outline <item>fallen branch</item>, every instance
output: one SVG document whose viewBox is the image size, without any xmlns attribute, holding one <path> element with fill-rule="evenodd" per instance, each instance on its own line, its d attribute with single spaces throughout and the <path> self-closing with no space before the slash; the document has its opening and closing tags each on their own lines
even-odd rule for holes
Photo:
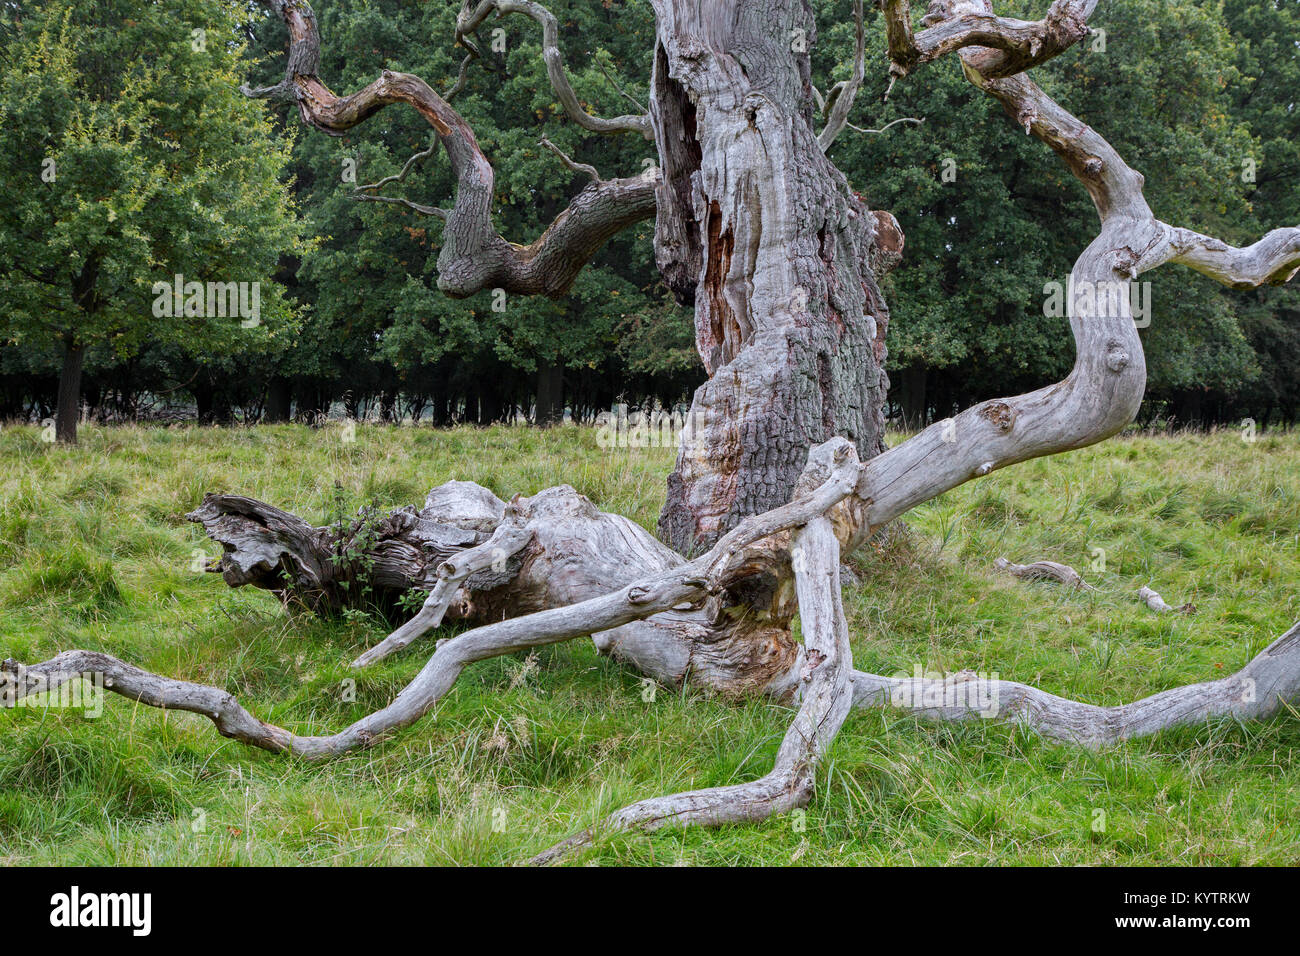
<svg viewBox="0 0 1300 956">
<path fill-rule="evenodd" d="M 532 532 L 524 524 L 521 504 L 517 497 L 505 510 L 502 522 L 486 542 L 456 554 L 439 564 L 435 583 L 419 612 L 385 639 L 358 657 L 351 666 L 359 668 L 370 665 L 400 650 L 440 625 L 449 606 L 464 583 L 476 572 L 494 567 L 504 573 L 506 560 L 522 551 L 532 539 Z"/>
<path fill-rule="evenodd" d="M 1168 613 L 1172 612 L 1191 613 L 1195 611 L 1195 605 L 1189 602 L 1176 608 L 1167 604 L 1159 593 L 1144 585 L 1137 592 L 1139 598 L 1153 611 L 1159 613 Z"/>
<path fill-rule="evenodd" d="M 607 631 L 686 605 L 693 605 L 727 582 L 732 560 L 758 541 L 820 518 L 853 491 L 860 466 L 852 443 L 837 437 L 811 450 L 797 497 L 784 506 L 743 520 L 706 554 L 597 597 L 573 605 L 554 607 L 473 629 L 440 644 L 422 670 L 391 703 L 332 735 L 302 736 L 255 718 L 226 690 L 152 674 L 109 655 L 85 650 L 69 650 L 46 662 L 27 667 L 11 660 L 4 663 L 3 707 L 14 707 L 23 697 L 52 690 L 70 678 L 91 674 L 102 674 L 104 689 L 154 707 L 195 712 L 211 719 L 220 734 L 274 752 L 289 752 L 310 760 L 327 759 L 369 745 L 419 720 L 443 698 L 468 663 Z M 511 531 L 503 539 L 515 540 Z M 531 500 L 544 499 L 545 491 Z"/>
<path fill-rule="evenodd" d="M 1069 587 L 1092 591 L 1098 590 L 1085 581 L 1080 574 L 1070 566 L 1051 561 L 1040 561 L 1027 565 L 1016 564 L 1000 556 L 994 562 L 995 567 L 1023 580 L 1052 580 Z"/>
<path fill-rule="evenodd" d="M 715 825 L 739 822 L 755 822 L 806 804 L 813 793 L 817 765 L 841 727 L 852 705 L 849 679 L 852 663 L 847 627 L 842 608 L 839 575 L 839 546 L 828 519 L 818 518 L 811 521 L 795 541 L 800 557 L 794 565 L 806 652 L 799 667 L 800 706 L 780 746 L 772 771 L 760 778 L 746 783 L 661 796 L 634 803 L 611 815 L 600 827 L 575 834 L 532 859 L 533 864 L 549 864 L 592 842 L 599 833 L 631 829 L 650 831 L 666 826 Z"/>
<path fill-rule="evenodd" d="M 996 718 L 1011 721 L 1052 739 L 1095 748 L 1177 727 L 1201 724 L 1211 719 L 1262 720 L 1293 709 L 1300 697 L 1300 623 L 1295 624 L 1234 675 L 1217 680 L 1173 688 L 1128 704 L 1106 707 L 1066 699 L 1021 683 L 983 678 L 966 672 L 943 680 L 878 676 L 857 671 L 852 674 L 854 707 L 864 709 L 886 707 L 927 719 L 958 721 L 980 718 Z"/>
</svg>

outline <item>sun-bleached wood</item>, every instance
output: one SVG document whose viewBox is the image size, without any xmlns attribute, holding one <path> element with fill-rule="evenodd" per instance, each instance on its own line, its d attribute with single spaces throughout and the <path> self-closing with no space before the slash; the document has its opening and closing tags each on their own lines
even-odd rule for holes
<svg viewBox="0 0 1300 956">
<path fill-rule="evenodd" d="M 599 832 L 633 829 L 649 831 L 665 826 L 713 825 L 756 821 L 806 804 L 812 795 L 817 766 L 846 719 L 853 702 L 850 680 L 852 659 L 847 626 L 842 607 L 839 568 L 840 548 L 829 519 L 815 518 L 795 537 L 795 576 L 805 646 L 798 665 L 798 681 L 794 695 L 799 707 L 780 745 L 772 770 L 762 777 L 745 783 L 655 797 L 634 803 L 612 814 L 596 831 L 585 831 L 566 839 L 533 859 L 534 864 L 552 863 L 589 842 Z"/>
<path fill-rule="evenodd" d="M 1161 595 L 1148 586 L 1143 586 L 1138 590 L 1137 595 L 1151 610 L 1157 613 L 1169 613 L 1173 612 L 1190 613 L 1195 610 L 1195 605 L 1188 603 L 1176 608 L 1167 604 Z"/>
<path fill-rule="evenodd" d="M 1004 557 L 1000 557 L 994 560 L 994 567 L 1023 580 L 1052 580 L 1069 587 L 1087 590 L 1097 590 L 1092 585 L 1088 584 L 1074 568 L 1057 562 L 1043 560 L 1024 565 L 1011 562 Z"/>
</svg>

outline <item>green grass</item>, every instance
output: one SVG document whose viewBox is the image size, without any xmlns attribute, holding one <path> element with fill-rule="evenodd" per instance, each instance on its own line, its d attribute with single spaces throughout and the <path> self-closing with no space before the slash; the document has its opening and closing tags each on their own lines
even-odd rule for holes
<svg viewBox="0 0 1300 956">
<path fill-rule="evenodd" d="M 578 642 L 470 667 L 435 713 L 381 747 L 317 767 L 219 738 L 207 720 L 109 698 L 99 719 L 59 708 L 0 710 L 0 864 L 515 863 L 628 801 L 677 789 L 748 780 L 767 771 L 790 711 L 761 701 L 736 706 L 687 690 L 644 701 L 639 677 Z M 653 529 L 671 450 L 600 451 L 591 430 L 358 428 L 352 445 L 333 432 L 278 425 L 250 429 L 83 427 L 77 449 L 43 445 L 35 428 L 0 429 L 0 656 L 35 662 L 74 647 L 104 650 L 151 670 L 232 689 L 255 714 L 303 733 L 330 731 L 389 701 L 431 650 L 422 644 L 356 677 L 355 701 L 343 699 L 349 661 L 385 631 L 365 616 L 334 622 L 287 615 L 273 597 L 192 571 L 194 551 L 218 552 L 184 516 L 208 490 L 241 491 L 324 523 L 334 506 L 336 480 L 354 503 L 419 504 L 428 488 L 452 477 L 477 481 L 504 497 L 562 482 Z M 1300 616 L 1300 436 L 1264 436 L 1248 445 L 1233 431 L 1207 436 L 1133 437 L 995 473 L 931 502 L 908 517 L 911 532 L 854 559 L 862 582 L 846 593 L 857 667 L 881 673 L 974 668 L 1103 705 L 1234 671 Z M 751 826 L 604 837 L 580 861 L 604 863 L 843 863 L 1283 864 L 1300 862 L 1300 714 L 1260 725 L 1208 724 L 1094 752 L 1051 743 L 993 721 L 941 727 L 886 711 L 851 715 L 820 775 L 818 795 L 806 812 Z M 1069 562 L 1103 590 L 1089 595 L 1018 582 L 991 569 L 996 556 Z M 1154 616 L 1132 594 L 1148 582 L 1174 604 L 1195 601 L 1195 615 Z M 1094 548 L 1105 549 L 1105 570 L 1093 570 Z"/>
</svg>

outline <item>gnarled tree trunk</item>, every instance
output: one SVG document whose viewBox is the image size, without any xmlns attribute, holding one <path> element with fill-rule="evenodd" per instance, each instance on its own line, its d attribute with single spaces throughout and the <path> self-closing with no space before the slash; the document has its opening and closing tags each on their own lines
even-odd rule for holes
<svg viewBox="0 0 1300 956">
<path fill-rule="evenodd" d="M 850 439 L 864 459 L 883 450 L 887 311 L 874 274 L 901 251 L 901 234 L 889 214 L 873 214 L 824 154 L 813 125 L 814 99 L 807 54 L 817 35 L 810 8 L 803 0 L 753 0 L 742 4 L 655 0 L 658 23 L 650 117 L 662 165 L 655 238 L 658 266 L 680 302 L 694 305 L 697 349 L 710 377 L 695 396 L 660 520 L 660 536 L 683 553 L 709 545 L 746 515 L 762 512 L 788 500 L 809 448 L 835 435 Z"/>
</svg>

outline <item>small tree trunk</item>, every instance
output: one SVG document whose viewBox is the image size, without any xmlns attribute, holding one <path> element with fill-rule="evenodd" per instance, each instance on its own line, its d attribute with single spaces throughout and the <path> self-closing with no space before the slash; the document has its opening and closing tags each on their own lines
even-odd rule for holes
<svg viewBox="0 0 1300 956">
<path fill-rule="evenodd" d="M 84 345 L 68 338 L 65 342 L 65 355 L 59 382 L 56 411 L 56 438 L 59 443 L 75 444 L 77 440 L 77 428 L 79 416 L 80 395 L 85 349 Z"/>
<path fill-rule="evenodd" d="M 269 423 L 281 423 L 288 422 L 291 416 L 292 394 L 290 381 L 277 375 L 271 379 L 268 388 L 264 422 Z"/>
<path fill-rule="evenodd" d="M 563 367 L 549 360 L 539 358 L 537 374 L 537 398 L 536 423 L 540 426 L 547 426 L 557 424 L 562 420 L 564 404 L 563 399 Z"/>
</svg>

